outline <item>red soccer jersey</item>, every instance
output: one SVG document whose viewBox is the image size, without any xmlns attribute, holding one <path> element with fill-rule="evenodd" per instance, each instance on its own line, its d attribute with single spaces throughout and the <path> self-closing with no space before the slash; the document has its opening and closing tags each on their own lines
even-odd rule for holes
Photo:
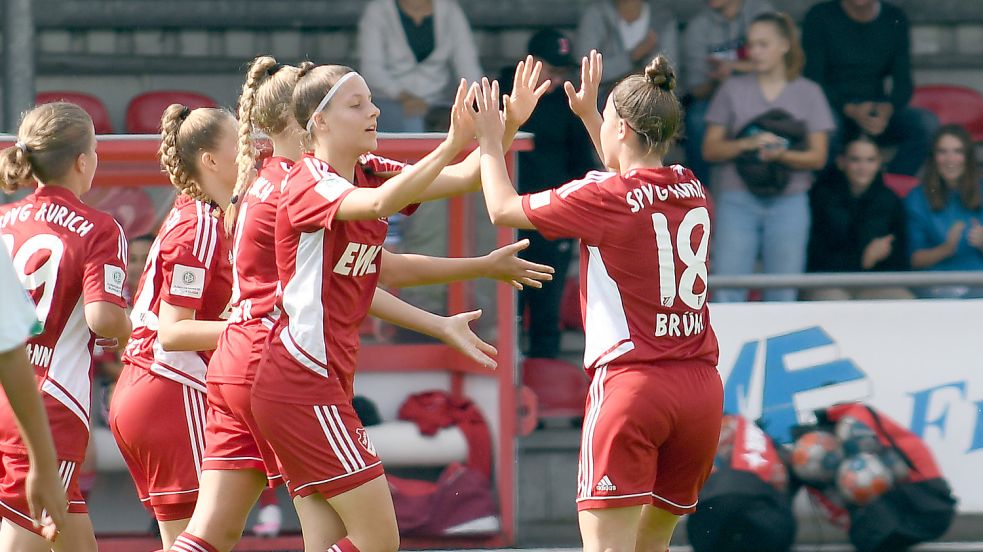
<svg viewBox="0 0 983 552">
<path fill-rule="evenodd" d="M 590 370 L 611 362 L 625 363 L 656 362 L 664 360 L 692 360 L 716 364 L 719 350 L 706 305 L 710 227 L 708 205 L 703 186 L 687 168 L 675 165 L 663 168 L 633 170 L 622 176 L 613 173 L 593 172 L 556 189 L 523 196 L 523 209 L 530 220 L 547 239 L 568 237 L 581 238 L 581 308 L 586 332 L 585 367 Z"/>
<path fill-rule="evenodd" d="M 158 320 L 160 303 L 164 301 L 172 305 L 195 310 L 195 319 L 216 321 L 228 318 L 231 292 L 231 269 L 228 241 L 221 223 L 219 209 L 181 194 L 176 199 L 151 248 L 137 292 L 131 317 L 135 329 L 123 357 L 123 362 L 145 369 L 183 384 L 205 391 L 205 372 L 212 351 L 165 351 L 157 341 Z"/>
<path fill-rule="evenodd" d="M 221 362 L 213 361 L 209 363 L 207 379 L 217 383 L 252 383 L 266 336 L 280 314 L 276 306 L 279 282 L 275 254 L 275 234 L 276 212 L 281 187 L 294 162 L 284 158 L 265 158 L 262 163 L 257 178 L 241 201 L 233 241 L 232 313 L 227 327 L 221 338 L 216 354 L 222 356 Z"/>
<path fill-rule="evenodd" d="M 307 154 L 290 170 L 281 194 L 276 221 L 277 264 L 282 290 L 281 315 L 273 331 L 269 346 L 284 348 L 297 364 L 272 371 L 261 365 L 253 392 L 267 399 L 316 404 L 325 378 L 338 377 L 350 396 L 359 341 L 359 326 L 369 310 L 379 276 L 382 245 L 386 236 L 388 222 L 384 219 L 350 221 L 334 220 L 343 199 L 356 187 L 378 187 L 383 181 L 377 173 L 402 170 L 403 164 L 375 156 L 365 156 L 356 171 L 356 185 L 343 178 L 324 162 Z"/>
<path fill-rule="evenodd" d="M 27 341 L 28 354 L 37 374 L 59 458 L 81 461 L 86 448 L 90 403 L 90 371 L 92 366 L 94 337 L 85 320 L 84 305 L 102 301 L 125 307 L 123 292 L 125 276 L 126 242 L 121 228 L 111 216 L 86 205 L 67 189 L 53 186 L 41 186 L 34 193 L 15 203 L 0 207 L 0 236 L 10 252 L 18 276 L 36 303 L 37 317 L 43 325 L 43 332 Z M 26 454 L 5 395 L 0 394 L 0 450 Z"/>
</svg>

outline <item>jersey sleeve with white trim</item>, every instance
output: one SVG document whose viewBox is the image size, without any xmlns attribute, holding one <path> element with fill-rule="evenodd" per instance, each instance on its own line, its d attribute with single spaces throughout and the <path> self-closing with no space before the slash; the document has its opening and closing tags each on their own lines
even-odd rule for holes
<svg viewBox="0 0 983 552">
<path fill-rule="evenodd" d="M 406 163 L 372 154 L 365 154 L 360 159 L 362 166 L 370 172 L 379 175 L 384 175 L 387 173 L 398 173 L 410 165 Z"/>
<path fill-rule="evenodd" d="M 360 164 L 355 171 L 356 183 L 358 187 L 372 188 L 378 187 L 397 174 L 410 166 L 409 164 L 372 154 L 366 154 L 360 160 Z M 399 211 L 401 215 L 410 216 L 418 209 L 420 203 L 411 203 Z"/>
<path fill-rule="evenodd" d="M 161 300 L 175 306 L 197 310 L 201 308 L 205 300 L 205 291 L 212 274 L 212 268 L 216 253 L 219 253 L 220 232 L 224 232 L 219 220 L 209 212 L 201 202 L 195 202 L 195 219 L 187 215 L 161 240 L 159 254 L 159 266 L 164 278 L 160 291 Z"/>
<path fill-rule="evenodd" d="M 126 275 L 127 241 L 122 229 L 117 223 L 100 229 L 100 237 L 90 242 L 90 251 L 86 257 L 86 261 L 83 277 L 83 288 L 84 300 L 86 304 L 96 302 L 108 302 L 125 309 L 127 305 L 124 294 Z"/>
<path fill-rule="evenodd" d="M 578 238 L 591 245 L 595 245 L 601 242 L 608 219 L 605 195 L 602 189 L 605 181 L 615 176 L 614 173 L 591 171 L 584 178 L 572 181 L 556 188 L 522 196 L 523 209 L 529 219 L 540 233 L 548 239 L 571 238 Z"/>
<path fill-rule="evenodd" d="M 297 165 L 297 174 L 290 185 L 295 188 L 295 193 L 283 197 L 284 209 L 293 227 L 301 231 L 315 231 L 321 228 L 330 228 L 336 214 L 345 196 L 355 189 L 354 185 L 329 169 L 327 164 L 311 156 L 305 156 Z"/>
</svg>

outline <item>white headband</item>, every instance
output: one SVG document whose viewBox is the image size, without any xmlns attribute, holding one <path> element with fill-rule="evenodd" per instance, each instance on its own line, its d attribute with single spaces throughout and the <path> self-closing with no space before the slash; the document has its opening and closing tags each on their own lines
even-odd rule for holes
<svg viewBox="0 0 983 552">
<path fill-rule="evenodd" d="M 307 132 L 311 132 L 314 121 L 314 115 L 324 110 L 334 95 L 345 82 L 356 76 L 361 77 L 357 72 L 352 71 L 342 76 L 329 90 L 311 115 L 306 127 Z"/>
</svg>

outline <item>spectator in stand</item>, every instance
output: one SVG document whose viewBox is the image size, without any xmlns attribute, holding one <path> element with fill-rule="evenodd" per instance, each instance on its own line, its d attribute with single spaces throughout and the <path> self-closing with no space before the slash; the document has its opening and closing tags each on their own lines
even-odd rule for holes
<svg viewBox="0 0 983 552">
<path fill-rule="evenodd" d="M 377 123 L 379 132 L 422 132 L 430 130 L 446 130 L 452 87 L 461 77 L 471 82 L 480 80 L 483 73 L 473 35 L 467 19 L 456 0 L 370 0 L 360 20 L 358 32 L 359 70 L 373 92 L 373 101 L 381 111 Z M 448 213 L 446 200 L 423 203 L 413 217 L 398 219 L 402 250 L 433 256 L 448 255 Z M 403 298 L 416 306 L 440 313 L 447 313 L 445 286 L 426 286 L 403 291 Z M 430 340 L 428 336 L 396 329 L 405 340 Z"/>
<path fill-rule="evenodd" d="M 823 87 L 836 115 L 838 130 L 832 141 L 831 159 L 838 153 L 842 137 L 858 130 L 874 137 L 879 144 L 897 144 L 897 152 L 887 166 L 887 172 L 915 176 L 920 169 L 929 151 L 929 139 L 938 127 L 938 119 L 928 111 L 909 107 L 913 86 L 910 52 L 909 25 L 904 12 L 893 4 L 877 0 L 828 0 L 812 7 L 806 15 L 803 26 L 803 43 L 806 56 L 805 76 Z M 890 91 L 885 90 L 888 78 L 891 82 Z"/>
<path fill-rule="evenodd" d="M 579 66 L 573 58 L 570 40 L 556 29 L 542 29 L 532 36 L 528 44 L 528 51 L 543 67 L 537 87 L 548 79 L 551 85 L 521 130 L 532 133 L 535 147 L 532 151 L 518 154 L 518 193 L 527 194 L 553 188 L 581 177 L 596 165 L 593 146 L 579 118 L 571 110 L 562 84 L 571 78 L 571 69 Z M 573 250 L 573 241 L 568 239 L 548 240 L 536 231 L 519 230 L 519 238 L 530 239 L 530 246 L 522 256 L 528 260 L 555 267 L 553 281 L 543 282 L 543 287 L 538 289 L 527 287 L 519 293 L 519 313 L 528 309 L 528 346 L 525 352 L 527 357 L 557 358 L 560 351 L 560 308 L 564 285 Z M 514 80 L 513 69 L 503 70 L 500 80 L 502 89 L 510 90 Z"/>
<path fill-rule="evenodd" d="M 129 304 L 132 305 L 132 298 L 137 289 L 147 261 L 149 253 L 155 238 L 153 235 L 146 234 L 130 240 L 127 248 L 128 256 L 125 293 L 124 294 Z"/>
<path fill-rule="evenodd" d="M 604 81 L 601 86 L 600 98 L 606 98 L 611 87 L 627 75 L 640 72 L 655 55 L 661 53 L 675 63 L 678 55 L 678 22 L 665 0 L 597 0 L 584 10 L 579 23 L 576 40 L 577 55 L 581 57 L 589 55 L 590 50 L 596 50 L 604 56 Z"/>
<path fill-rule="evenodd" d="M 808 272 L 820 272 L 904 271 L 909 267 L 905 208 L 900 198 L 884 184 L 881 171 L 882 159 L 877 143 L 865 135 L 859 135 L 846 143 L 845 151 L 837 157 L 835 170 L 825 172 L 811 189 L 810 196 L 812 224 L 808 255 Z M 911 299 L 914 295 L 906 288 L 849 289 L 833 288 L 811 290 L 803 293 L 810 300 L 891 299 Z"/>
<path fill-rule="evenodd" d="M 962 126 L 946 125 L 939 129 L 932 141 L 932 153 L 928 159 L 923 182 L 908 195 L 905 202 L 908 214 L 909 246 L 912 268 L 920 270 L 945 271 L 975 271 L 983 269 L 983 191 L 972 139 Z M 918 290 L 918 295 L 926 297 L 983 297 L 983 289 L 947 286 Z"/>
<path fill-rule="evenodd" d="M 359 70 L 375 93 L 373 101 L 381 111 L 378 121 L 378 130 L 385 132 L 424 132 L 424 119 L 433 106 L 444 112 L 451 103 L 451 86 L 461 78 L 477 82 L 482 74 L 475 42 L 467 19 L 456 0 L 372 0 L 366 7 L 358 26 Z"/>
<path fill-rule="evenodd" d="M 687 164 L 704 184 L 710 184 L 710 167 L 703 157 L 701 149 L 706 126 L 705 117 L 712 96 L 722 82 L 732 75 L 751 72 L 753 68 L 745 47 L 747 31 L 750 24 L 758 15 L 775 11 L 767 0 L 706 0 L 706 7 L 688 23 L 682 40 L 683 48 L 682 72 L 686 91 L 685 134 L 684 144 Z"/>
<path fill-rule="evenodd" d="M 814 179 L 813 172 L 826 164 L 828 134 L 834 127 L 829 107 L 818 85 L 800 76 L 803 60 L 794 22 L 787 14 L 769 13 L 755 17 L 748 30 L 748 53 L 755 72 L 729 78 L 714 96 L 706 116 L 707 127 L 703 150 L 705 160 L 714 163 L 712 179 L 718 188 L 712 266 L 717 274 L 752 274 L 759 255 L 763 258 L 764 273 L 802 273 L 805 268 L 810 216 L 807 193 Z M 770 301 L 795 301 L 795 289 L 772 289 L 764 292 L 764 299 Z M 721 289 L 713 295 L 717 301 L 740 301 L 746 299 L 746 290 Z M 771 189 L 760 190 L 758 179 L 752 180 L 745 167 L 756 167 L 774 175 L 760 182 Z M 775 126 L 764 126 L 770 117 L 778 117 L 784 127 L 796 127 L 799 132 L 783 135 Z"/>
</svg>

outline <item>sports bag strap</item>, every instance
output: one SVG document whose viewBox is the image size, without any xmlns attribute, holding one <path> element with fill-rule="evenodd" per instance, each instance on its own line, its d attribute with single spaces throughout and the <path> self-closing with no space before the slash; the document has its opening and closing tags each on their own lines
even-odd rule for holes
<svg viewBox="0 0 983 552">
<path fill-rule="evenodd" d="M 870 406 L 865 404 L 864 406 L 871 415 L 880 432 L 888 441 L 894 449 L 901 457 L 911 470 L 918 472 L 920 472 L 908 456 L 898 445 L 892 436 L 884 427 L 881 418 L 875 409 Z"/>
</svg>

